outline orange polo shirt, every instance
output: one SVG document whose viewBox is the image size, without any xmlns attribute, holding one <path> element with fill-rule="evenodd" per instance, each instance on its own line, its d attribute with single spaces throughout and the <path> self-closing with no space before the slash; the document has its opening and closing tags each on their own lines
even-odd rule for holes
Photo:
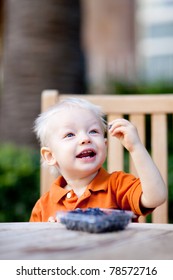
<svg viewBox="0 0 173 280">
<path fill-rule="evenodd" d="M 30 219 L 31 222 L 47 222 L 50 216 L 55 216 L 57 211 L 73 210 L 77 208 L 86 208 L 93 207 L 130 210 L 138 216 L 145 214 L 151 211 L 151 209 L 141 209 L 140 204 L 140 199 L 142 191 L 141 187 L 140 180 L 132 175 L 120 171 L 109 174 L 105 169 L 101 168 L 96 176 L 92 181 L 87 187 L 84 193 L 81 197 L 77 197 L 73 190 L 68 190 L 64 189 L 66 182 L 62 176 L 58 177 L 51 186 L 50 190 L 41 197 L 36 203 L 32 211 Z"/>
</svg>

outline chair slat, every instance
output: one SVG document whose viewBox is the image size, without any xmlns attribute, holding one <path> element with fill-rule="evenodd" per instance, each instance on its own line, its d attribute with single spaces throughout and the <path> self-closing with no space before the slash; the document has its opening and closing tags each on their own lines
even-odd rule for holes
<svg viewBox="0 0 173 280">
<path fill-rule="evenodd" d="M 45 90 L 42 92 L 41 99 L 41 110 L 42 112 L 46 111 L 49 107 L 54 105 L 57 102 L 58 98 L 59 94 L 58 96 L 58 91 L 56 90 Z"/>
<path fill-rule="evenodd" d="M 167 173 L 168 175 L 167 164 L 168 157 L 167 152 L 168 154 L 167 147 L 167 119 L 165 114 L 153 114 L 151 118 L 152 136 L 152 157 L 154 161 L 159 169 L 166 184 L 166 186 L 168 182 Z M 152 221 L 156 223 L 167 223 L 168 221 L 167 206 L 167 202 L 164 203 L 164 204 L 158 207 L 157 208 L 153 213 L 152 217 Z"/>
<path fill-rule="evenodd" d="M 58 91 L 56 90 L 46 90 L 42 92 L 41 101 L 41 111 L 44 112 L 51 106 L 53 106 L 57 101 L 58 95 Z M 41 166 L 40 175 L 40 193 L 41 195 L 48 191 L 49 188 L 52 182 L 55 178 L 51 175 L 49 170 L 48 167 L 44 166 L 45 167 Z"/>
<path fill-rule="evenodd" d="M 104 108 L 104 112 L 109 114 L 113 113 L 122 114 L 143 114 L 160 113 L 169 114 L 167 113 L 172 113 L 173 109 L 173 94 L 146 95 L 88 95 L 82 94 L 78 95 L 72 94 L 60 94 L 60 100 L 68 97 L 71 96 L 79 98 L 83 98 L 92 102 L 95 104 L 99 105 Z"/>
</svg>

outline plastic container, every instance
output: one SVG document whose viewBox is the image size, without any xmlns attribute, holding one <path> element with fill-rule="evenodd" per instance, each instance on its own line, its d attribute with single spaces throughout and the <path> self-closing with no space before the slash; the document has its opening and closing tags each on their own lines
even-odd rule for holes
<svg viewBox="0 0 173 280">
<path fill-rule="evenodd" d="M 119 210 L 109 209 L 93 208 L 83 209 L 77 208 L 76 210 L 70 211 L 61 212 L 61 211 L 57 212 L 56 218 L 60 220 L 61 223 L 65 225 L 67 229 L 72 230 L 84 231 L 92 233 L 110 232 L 120 230 L 124 230 L 126 227 L 131 221 L 134 216 L 133 212 L 129 211 Z"/>
</svg>

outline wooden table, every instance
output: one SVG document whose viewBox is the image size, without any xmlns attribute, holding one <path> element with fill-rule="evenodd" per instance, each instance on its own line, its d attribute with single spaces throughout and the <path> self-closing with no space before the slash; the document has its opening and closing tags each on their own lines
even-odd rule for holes
<svg viewBox="0 0 173 280">
<path fill-rule="evenodd" d="M 24 260 L 53 260 L 57 259 L 62 260 L 102 260 L 134 260 L 157 260 L 162 259 L 164 260 L 173 259 L 173 224 L 143 224 L 133 223 L 129 224 L 125 230 L 110 233 L 92 234 L 83 232 L 67 230 L 64 226 L 58 223 L 0 223 L 0 260 L 13 260 L 17 259 Z"/>
</svg>

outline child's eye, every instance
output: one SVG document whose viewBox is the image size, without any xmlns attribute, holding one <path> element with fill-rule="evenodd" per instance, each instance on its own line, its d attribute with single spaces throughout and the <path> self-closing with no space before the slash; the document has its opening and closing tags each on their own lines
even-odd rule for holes
<svg viewBox="0 0 173 280">
<path fill-rule="evenodd" d="M 64 138 L 69 138 L 74 136 L 74 133 L 67 133 Z"/>
<path fill-rule="evenodd" d="M 92 130 L 88 133 L 93 134 L 97 134 L 99 132 L 95 129 Z"/>
</svg>

